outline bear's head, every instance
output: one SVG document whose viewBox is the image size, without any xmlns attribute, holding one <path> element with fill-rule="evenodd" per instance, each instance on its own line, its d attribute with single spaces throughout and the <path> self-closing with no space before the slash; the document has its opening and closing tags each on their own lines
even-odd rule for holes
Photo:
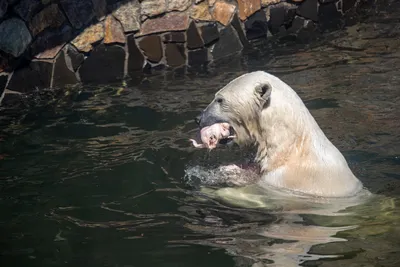
<svg viewBox="0 0 400 267">
<path fill-rule="evenodd" d="M 269 76 L 262 72 L 262 76 L 258 73 L 245 74 L 235 79 L 228 84 L 216 93 L 213 100 L 200 115 L 196 118 L 196 122 L 201 129 L 205 127 L 210 126 L 216 123 L 229 123 L 231 135 L 237 136 L 233 139 L 224 139 L 220 140 L 221 145 L 233 140 L 240 145 L 244 145 L 251 144 L 258 140 L 259 136 L 262 132 L 260 121 L 261 112 L 269 106 L 272 89 L 271 84 L 269 80 Z"/>
</svg>

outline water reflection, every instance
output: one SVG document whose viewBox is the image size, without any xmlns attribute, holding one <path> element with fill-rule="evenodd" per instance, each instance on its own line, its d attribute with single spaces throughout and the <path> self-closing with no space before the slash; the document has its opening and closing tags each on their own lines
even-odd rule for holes
<svg viewBox="0 0 400 267">
<path fill-rule="evenodd" d="M 162 73 L 148 77 L 145 82 L 120 86 L 70 88 L 66 91 L 43 91 L 21 102 L 14 108 L 2 108 L 0 115 L 0 235 L 0 254 L 5 265 L 32 266 L 165 266 L 261 266 L 265 264 L 291 266 L 301 263 L 306 266 L 398 266 L 399 211 L 400 115 L 398 111 L 400 78 L 397 66 L 400 62 L 398 12 L 394 8 L 389 12 L 331 35 L 314 46 L 293 50 L 287 47 L 275 47 L 271 50 L 260 50 L 249 56 L 232 60 L 231 64 L 210 66 L 206 72 Z M 326 134 L 344 154 L 354 172 L 373 195 L 365 199 L 327 202 L 284 196 L 271 192 L 267 194 L 252 186 L 240 186 L 235 182 L 226 187 L 229 180 L 211 179 L 184 180 L 185 172 L 196 166 L 207 172 L 227 162 L 251 158 L 251 152 L 232 149 L 209 152 L 192 150 L 188 141 L 195 133 L 194 117 L 210 100 L 217 89 L 243 73 L 259 69 L 271 72 L 289 84 L 299 93 Z"/>
</svg>

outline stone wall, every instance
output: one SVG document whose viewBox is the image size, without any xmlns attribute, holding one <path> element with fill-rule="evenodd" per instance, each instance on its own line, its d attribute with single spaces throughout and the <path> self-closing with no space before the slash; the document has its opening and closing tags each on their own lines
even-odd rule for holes
<svg viewBox="0 0 400 267">
<path fill-rule="evenodd" d="M 275 36 L 299 38 L 304 33 L 340 27 L 344 24 L 343 16 L 351 12 L 360 0 L 141 0 L 78 0 L 0 0 L 0 94 L 6 89 L 22 93 L 43 88 L 61 87 L 68 84 L 85 83 L 109 83 L 139 74 L 145 70 L 162 67 L 173 68 L 206 64 L 253 46 L 258 42 Z"/>
</svg>

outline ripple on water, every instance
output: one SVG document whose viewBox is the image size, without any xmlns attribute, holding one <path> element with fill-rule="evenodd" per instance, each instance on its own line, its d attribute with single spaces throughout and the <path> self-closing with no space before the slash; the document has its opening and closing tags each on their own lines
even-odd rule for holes
<svg viewBox="0 0 400 267">
<path fill-rule="evenodd" d="M 400 115 L 398 111 L 400 79 L 399 69 L 395 67 L 400 63 L 398 11 L 394 10 L 336 33 L 313 45 L 296 50 L 282 46 L 241 58 L 233 58 L 225 66 L 212 66 L 204 72 L 171 75 L 166 73 L 150 76 L 142 84 L 123 87 L 86 87 L 68 88 L 69 92 L 44 90 L 29 98 L 25 98 L 15 107 L 2 108 L 0 116 L 0 211 L 1 256 L 6 265 L 37 266 L 79 266 L 83 264 L 90 266 L 261 266 L 271 264 L 286 266 L 339 266 L 343 265 L 398 266 L 399 210 L 399 161 Z M 329 138 L 343 153 L 356 174 L 374 195 L 366 199 L 336 200 L 312 199 L 264 190 L 241 182 L 257 179 L 256 171 L 221 171 L 221 165 L 249 163 L 252 153 L 235 148 L 221 149 L 211 152 L 195 150 L 189 146 L 188 138 L 194 137 L 196 128 L 193 119 L 209 102 L 217 90 L 235 77 L 252 70 L 266 70 L 280 77 L 297 91 Z"/>
</svg>

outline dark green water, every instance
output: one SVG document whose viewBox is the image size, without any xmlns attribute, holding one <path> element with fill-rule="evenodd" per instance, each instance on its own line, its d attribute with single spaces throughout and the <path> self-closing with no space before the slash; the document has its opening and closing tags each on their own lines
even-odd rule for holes
<svg viewBox="0 0 400 267">
<path fill-rule="evenodd" d="M 387 13 L 335 34 L 334 41 L 325 41 L 318 46 L 289 53 L 285 50 L 259 53 L 243 58 L 231 58 L 229 63 L 198 74 L 166 73 L 151 76 L 139 85 L 71 88 L 68 94 L 44 92 L 14 108 L 3 108 L 1 112 L 0 152 L 0 266 L 122 266 L 254 266 L 295 266 L 301 263 L 307 266 L 400 266 L 400 215 L 399 211 L 400 179 L 400 116 L 398 108 L 400 97 L 400 23 L 395 13 Z M 351 214 L 334 216 L 300 212 L 291 215 L 281 208 L 244 207 L 235 206 L 220 200 L 200 197 L 200 184 L 184 180 L 185 171 L 202 164 L 215 163 L 221 158 L 238 159 L 242 152 L 222 150 L 210 153 L 192 150 L 187 140 L 195 134 L 196 128 L 193 119 L 211 100 L 216 91 L 238 75 L 255 70 L 265 70 L 278 76 L 298 92 L 326 134 L 345 156 L 354 172 L 375 196 L 372 200 L 353 208 Z"/>
</svg>

